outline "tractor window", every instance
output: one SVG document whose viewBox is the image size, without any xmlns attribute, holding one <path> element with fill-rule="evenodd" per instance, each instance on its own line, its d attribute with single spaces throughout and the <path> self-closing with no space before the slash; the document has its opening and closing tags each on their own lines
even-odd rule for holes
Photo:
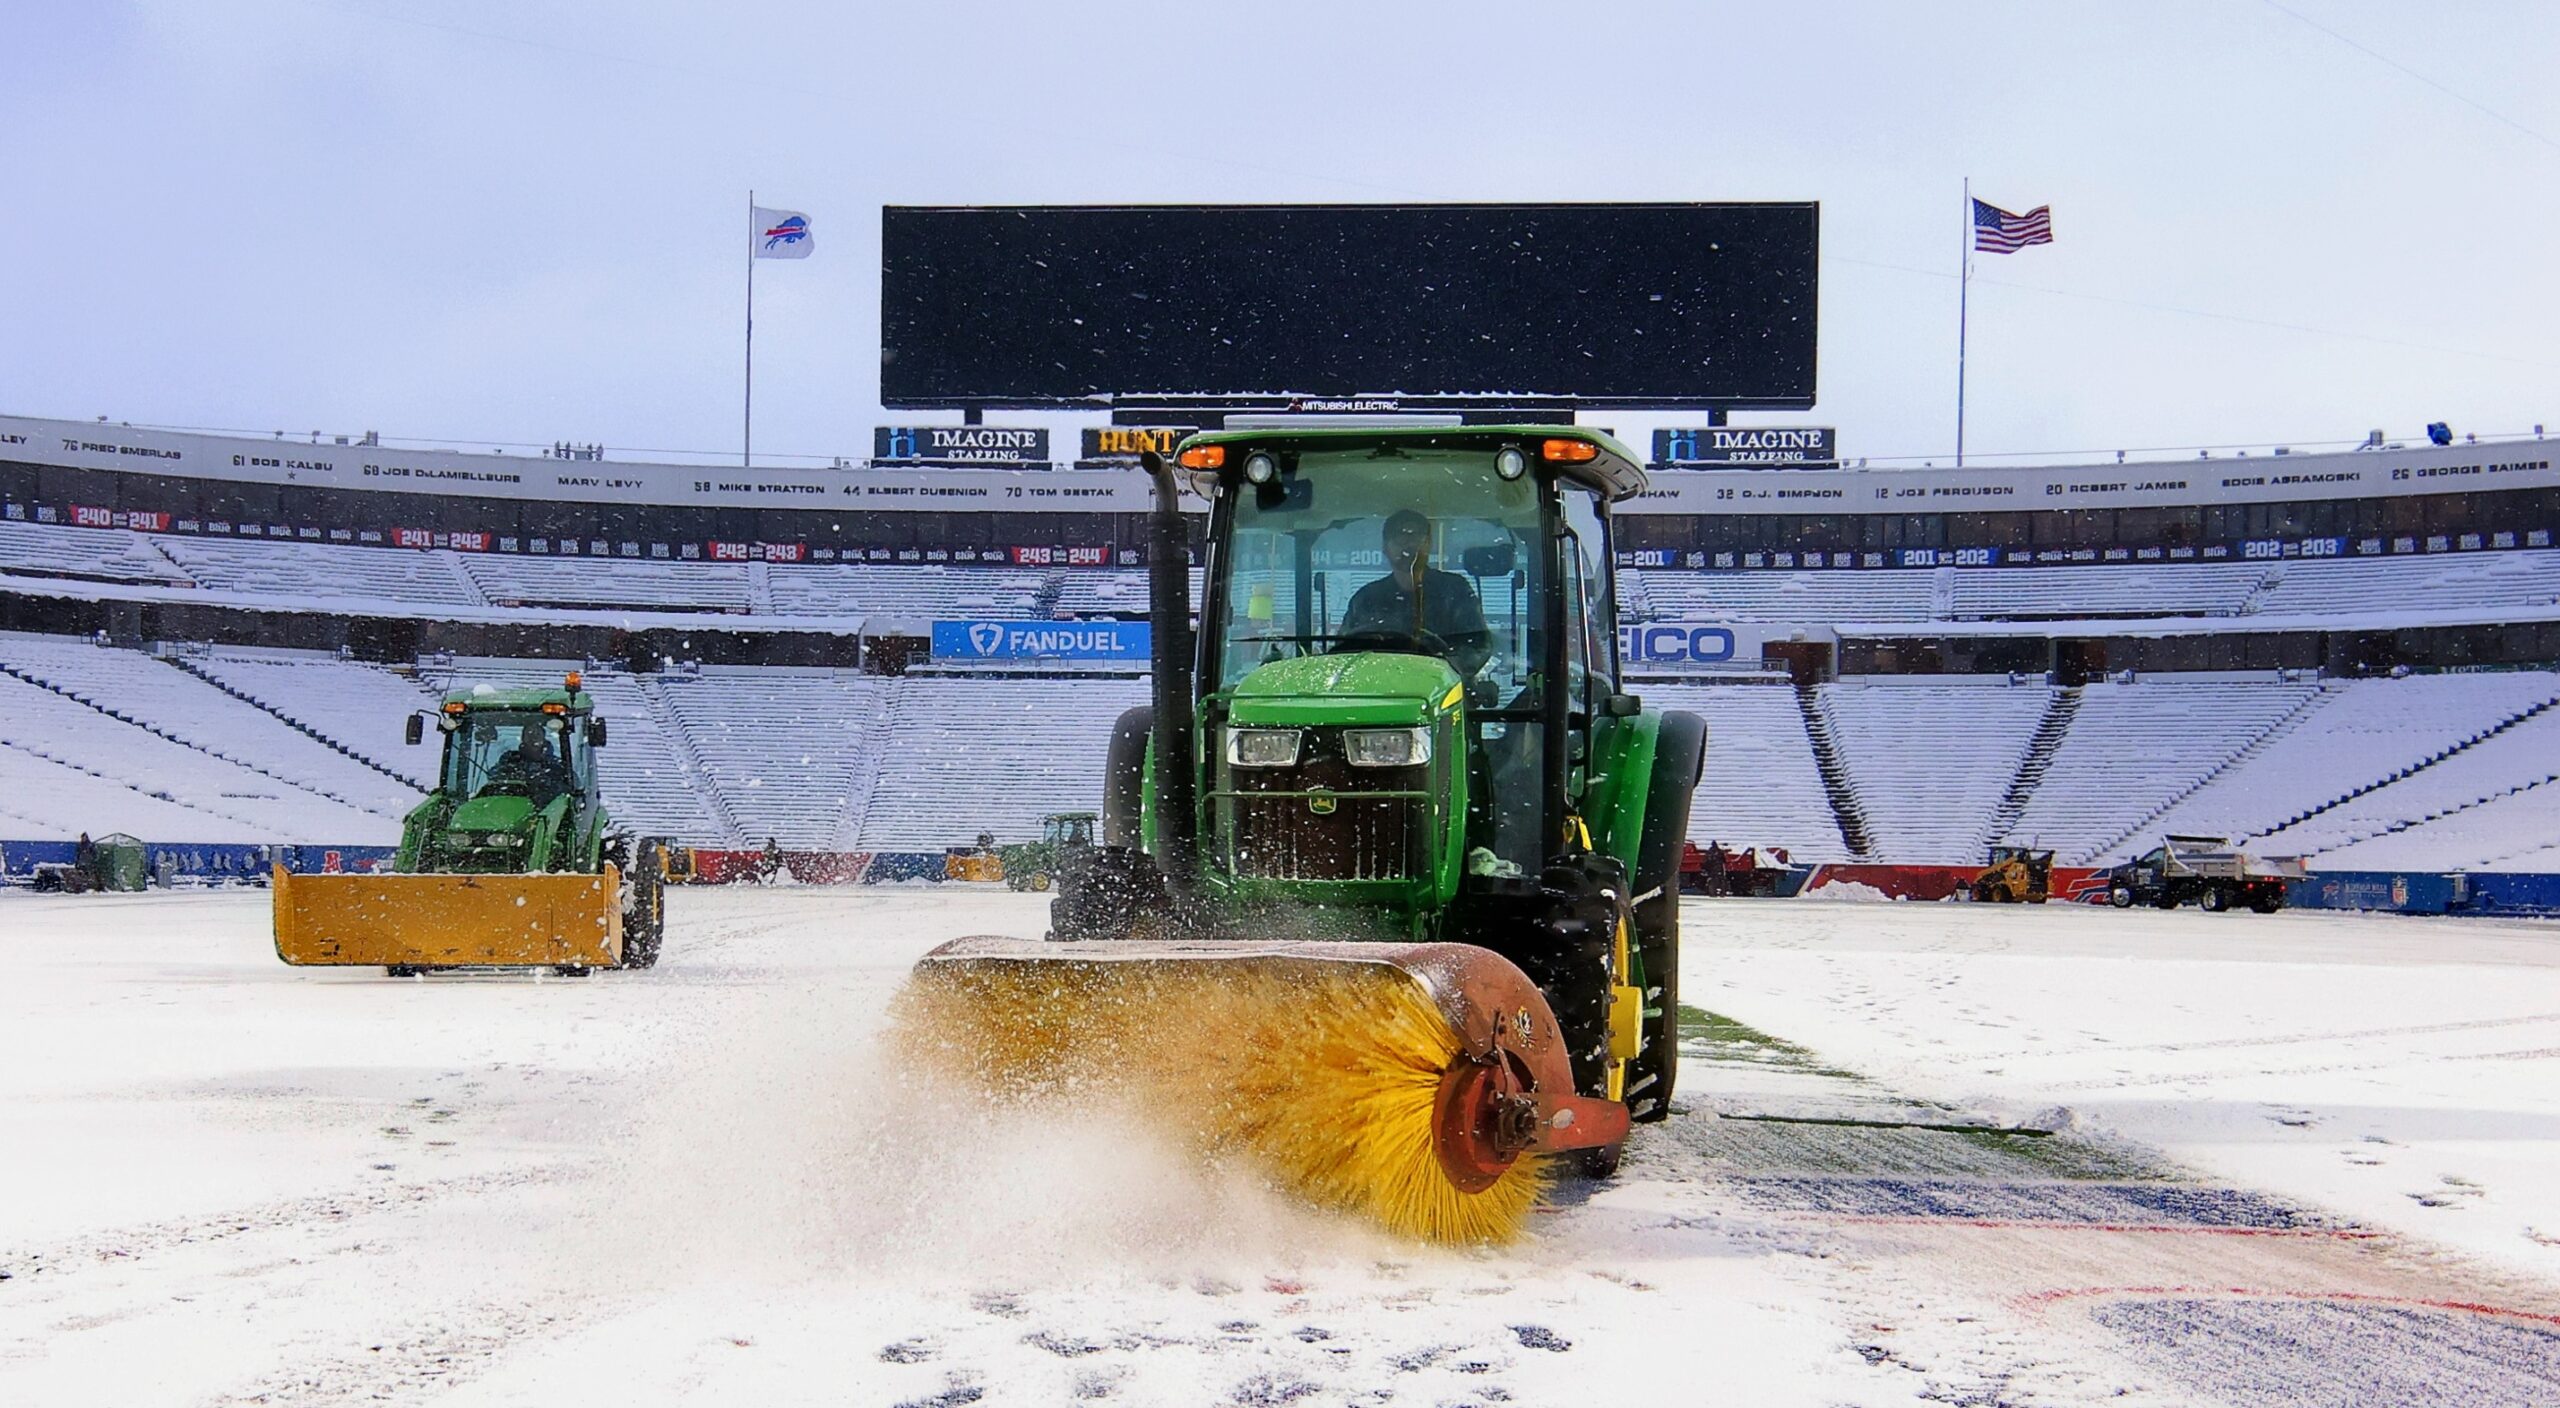
<svg viewBox="0 0 2560 1408">
<path fill-rule="evenodd" d="M 465 799 L 487 793 L 531 796 L 540 805 L 565 792 L 581 793 L 586 790 L 592 762 L 583 730 L 571 728 L 565 716 L 510 712 L 463 715 L 460 738 L 448 749 L 442 786 L 449 795 Z"/>
<path fill-rule="evenodd" d="M 1571 544 L 1579 569 L 1568 582 L 1568 617 L 1577 627 L 1568 657 L 1579 698 L 1585 690 L 1600 693 L 1613 692 L 1617 676 L 1615 614 L 1611 595 L 1613 578 L 1609 537 L 1595 494 L 1570 483 L 1560 489 L 1565 526 L 1572 532 Z"/>
<path fill-rule="evenodd" d="M 1270 488 L 1239 487 L 1224 574 L 1217 685 L 1229 688 L 1262 663 L 1301 655 L 1383 650 L 1431 654 L 1444 658 L 1482 694 L 1508 699 L 1527 683 L 1526 626 L 1530 619 L 1525 565 L 1536 538 L 1537 508 L 1534 484 L 1500 479 L 1487 453 L 1419 450 L 1382 455 L 1365 450 L 1303 454 Z"/>
</svg>

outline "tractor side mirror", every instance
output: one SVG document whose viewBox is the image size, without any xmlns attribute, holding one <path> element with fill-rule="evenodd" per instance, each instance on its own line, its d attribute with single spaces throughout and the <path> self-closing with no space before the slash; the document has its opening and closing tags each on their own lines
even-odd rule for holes
<svg viewBox="0 0 2560 1408">
<path fill-rule="evenodd" d="M 1620 719 L 1636 717 L 1641 713 L 1641 701 L 1638 696 L 1622 693 L 1613 693 L 1606 697 L 1604 711 L 1607 717 Z"/>
<path fill-rule="evenodd" d="M 413 713 L 405 719 L 405 743 L 412 746 L 422 743 L 424 718 L 421 714 Z"/>
<path fill-rule="evenodd" d="M 588 723 L 588 741 L 592 747 L 606 747 L 608 737 L 606 722 L 602 717 L 590 717 Z"/>
<path fill-rule="evenodd" d="M 1511 541 L 1505 541 L 1468 547 L 1461 555 L 1462 566 L 1469 576 L 1479 579 L 1508 576 L 1515 570 L 1516 560 L 1515 544 Z"/>
</svg>

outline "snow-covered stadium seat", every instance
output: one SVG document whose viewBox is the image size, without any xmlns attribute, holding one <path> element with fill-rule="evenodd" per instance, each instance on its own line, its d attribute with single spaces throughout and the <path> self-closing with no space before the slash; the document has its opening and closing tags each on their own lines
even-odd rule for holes
<svg viewBox="0 0 2560 1408">
<path fill-rule="evenodd" d="M 750 606 L 748 566 L 737 563 L 663 562 L 595 557 L 537 557 L 510 555 L 460 554 L 461 567 L 493 605 L 557 605 L 578 609 L 655 609 L 712 612 L 745 612 Z"/>
<path fill-rule="evenodd" d="M 281 722 L 274 715 L 158 658 L 135 650 L 100 647 L 74 637 L 0 634 L 0 667 L 194 748 L 271 776 L 300 790 L 396 822 L 417 804 L 419 793 L 408 784 Z"/>
<path fill-rule="evenodd" d="M 333 603 L 354 601 L 422 606 L 486 606 L 486 600 L 457 564 L 458 554 L 442 550 L 405 550 L 324 544 L 241 541 L 173 536 L 154 540 L 201 585 L 212 590 Z"/>
<path fill-rule="evenodd" d="M 438 763 L 438 749 L 404 744 L 405 717 L 434 707 L 440 698 L 410 673 L 313 651 L 267 650 L 224 647 L 175 656 L 175 663 L 407 779 L 422 791 L 432 784 Z"/>
<path fill-rule="evenodd" d="M 2466 610 L 2493 611 L 2550 606 L 2560 601 L 2560 549 L 2374 559 L 2316 559 L 2288 562 L 2271 570 L 2271 584 L 2255 607 L 2258 615 L 2335 616 L 2351 613 Z"/>
<path fill-rule="evenodd" d="M 1852 621 L 1876 622 L 1931 619 L 1934 573 L 1928 569 L 1810 570 L 1756 570 L 1723 572 L 1660 570 L 1644 572 L 1644 591 L 1653 612 L 1663 619 L 1723 619 L 1813 623 Z"/>
<path fill-rule="evenodd" d="M 2014 620 L 2154 616 L 2230 616 L 2240 614 L 2271 570 L 2256 563 L 2197 563 L 2193 564 L 2095 565 L 1950 570 L 1948 616 L 1954 619 Z"/>
<path fill-rule="evenodd" d="M 195 585 L 168 557 L 155 550 L 151 537 L 121 529 L 81 528 L 0 520 L 0 571 L 45 576 L 64 576 L 183 587 Z"/>
<path fill-rule="evenodd" d="M 921 624 L 937 619 L 970 618 L 1019 619 L 1047 616 L 1039 602 L 1049 574 L 1037 569 L 977 566 L 834 564 L 801 564 L 775 568 L 769 576 L 775 612 L 786 615 L 869 616 Z"/>
<path fill-rule="evenodd" d="M 936 850 L 991 831 L 1001 842 L 1035 839 L 1045 813 L 1099 810 L 1103 765 L 1113 724 L 1124 709 L 1146 702 L 1146 681 L 1093 679 L 1068 685 L 1046 680 L 908 679 L 891 696 L 877 783 L 859 833 L 858 850 Z"/>
<path fill-rule="evenodd" d="M 181 805 L 139 787 L 42 754 L 12 741 L 18 731 L 0 722 L 0 826 L 9 836 L 61 840 L 86 832 L 96 837 L 117 831 L 149 840 L 184 842 L 235 839 L 247 826 L 241 820 Z M 0 684 L 0 702 L 8 697 L 7 684 Z"/>
<path fill-rule="evenodd" d="M 389 844 L 398 838 L 398 818 L 351 807 L 274 776 L 160 735 L 14 674 L 0 674 L 0 745 L 209 818 L 220 834 L 159 834 L 88 817 L 80 808 L 101 796 L 92 788 L 28 796 L 13 804 L 42 805 L 57 838 L 109 829 L 133 830 L 146 841 Z M 161 814 L 151 818 L 131 818 L 153 826 L 191 824 L 193 819 Z M 274 735 L 298 737 L 280 725 L 269 724 Z"/>
<path fill-rule="evenodd" d="M 1798 863 L 1840 860 L 1847 855 L 1835 814 L 1825 792 L 1794 690 L 1784 685 L 1654 685 L 1642 686 L 1640 694 L 1647 707 L 1696 713 L 1707 722 L 1709 734 L 1704 771 L 1692 807 L 1689 838 L 1701 846 L 1720 840 L 1729 847 L 1783 846 Z"/>
<path fill-rule="evenodd" d="M 2560 774 L 2409 825 L 2319 854 L 2312 863 L 2324 870 L 2494 871 L 2499 870 L 2549 871 L 2560 854 L 2552 839 L 2560 834 Z"/>
<path fill-rule="evenodd" d="M 651 685 L 669 707 L 746 842 L 757 846 L 769 837 L 791 850 L 844 849 L 875 766 L 886 700 L 893 680 L 827 669 L 706 667 L 696 675 L 657 677 Z"/>
<path fill-rule="evenodd" d="M 2243 837 L 2261 836 L 2351 793 L 2419 766 L 2524 714 L 2560 701 L 2560 676 L 2542 671 L 2339 681 L 2326 686 L 2315 707 L 2300 714 L 2291 726 L 2163 815 L 2156 825 L 2166 832 Z"/>
<path fill-rule="evenodd" d="M 2234 678 L 2146 679 L 2133 683 L 2098 683 L 2083 687 L 2074 719 L 2007 838 L 2054 848 L 2065 864 L 2146 849 L 2156 842 L 2154 818 L 2251 745 L 2317 701 L 2316 685 Z"/>
<path fill-rule="evenodd" d="M 2002 677 L 1965 678 L 1950 682 L 1924 677 L 1881 677 L 1822 686 L 1838 744 L 1867 823 L 1870 858 L 1887 862 L 1965 863 L 1984 850 L 1993 816 L 2052 697 L 2041 680 L 2032 686 L 2012 686 Z"/>
<path fill-rule="evenodd" d="M 2387 845 L 2361 845 L 2418 822 L 2477 807 L 2488 800 L 2560 775 L 2560 710 L 2544 710 L 2386 784 L 2263 836 L 2256 845 L 2269 854 L 2306 854 L 2327 868 L 2350 868 L 2334 858 L 2351 850 L 2368 860 L 2392 850 Z M 2551 841 L 2550 834 L 2514 837 L 2519 849 Z M 2457 676 L 2467 681 L 2485 677 Z"/>
</svg>

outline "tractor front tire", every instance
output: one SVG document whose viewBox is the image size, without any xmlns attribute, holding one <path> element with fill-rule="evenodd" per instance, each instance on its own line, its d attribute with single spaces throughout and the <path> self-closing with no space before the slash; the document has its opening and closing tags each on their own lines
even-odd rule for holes
<svg viewBox="0 0 2560 1408">
<path fill-rule="evenodd" d="M 1633 907 L 1634 929 L 1652 1015 L 1646 1021 L 1643 1046 L 1627 1067 L 1625 1085 L 1633 1121 L 1644 1124 L 1668 1119 L 1677 1076 L 1679 1032 L 1679 961 L 1680 867 L 1691 816 L 1695 788 L 1703 772 L 1708 728 L 1698 715 L 1673 710 L 1662 717 L 1648 789 L 1645 833 L 1640 843 L 1635 889 L 1652 897 Z M 1608 1171 L 1592 1175 L 1603 1178 L 1616 1169 L 1613 1150 Z"/>
</svg>

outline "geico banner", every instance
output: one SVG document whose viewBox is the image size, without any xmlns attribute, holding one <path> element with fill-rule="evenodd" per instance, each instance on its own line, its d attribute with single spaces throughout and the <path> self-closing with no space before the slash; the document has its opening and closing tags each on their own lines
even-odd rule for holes
<svg viewBox="0 0 2560 1408">
<path fill-rule="evenodd" d="M 1765 644 L 1770 639 L 1787 639 L 1798 629 L 1787 625 L 1763 622 L 1660 621 L 1619 627 L 1621 660 L 1628 670 L 1659 674 L 1689 667 L 1759 666 Z"/>
<path fill-rule="evenodd" d="M 930 632 L 931 656 L 936 662 L 961 663 L 1040 660 L 1109 661 L 1144 663 L 1150 659 L 1151 624 L 1141 621 L 1044 622 L 1036 621 L 935 621 Z"/>
</svg>

